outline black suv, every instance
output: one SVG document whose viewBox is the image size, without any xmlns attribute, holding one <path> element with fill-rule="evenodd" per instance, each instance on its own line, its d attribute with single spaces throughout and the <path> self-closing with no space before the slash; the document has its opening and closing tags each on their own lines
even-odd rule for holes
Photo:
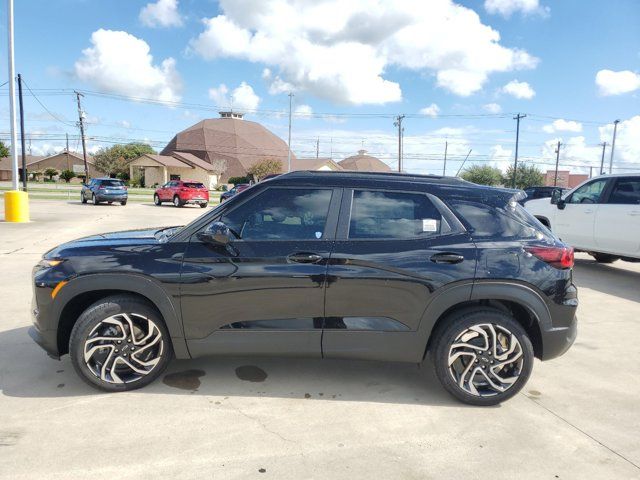
<svg viewBox="0 0 640 480">
<path fill-rule="evenodd" d="M 183 359 L 212 355 L 277 355 L 364 359 L 420 363 L 428 355 L 443 386 L 458 399 L 476 405 L 493 405 L 515 395 L 528 380 L 535 356 L 545 361 L 565 353 L 576 337 L 577 290 L 572 282 L 573 253 L 517 203 L 523 192 L 478 186 L 457 179 L 415 175 L 338 172 L 293 172 L 259 183 L 186 226 L 102 234 L 64 244 L 48 252 L 34 270 L 34 325 L 30 335 L 54 358 L 69 353 L 77 373 L 90 385 L 109 391 L 127 390 L 147 385 L 160 375 L 173 356 Z"/>
</svg>

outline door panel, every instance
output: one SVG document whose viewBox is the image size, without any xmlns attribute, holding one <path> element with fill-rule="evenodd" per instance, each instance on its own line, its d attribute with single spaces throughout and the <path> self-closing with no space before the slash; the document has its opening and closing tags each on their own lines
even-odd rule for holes
<svg viewBox="0 0 640 480">
<path fill-rule="evenodd" d="M 435 291 L 449 283 L 474 277 L 476 262 L 476 250 L 468 235 L 441 214 L 425 194 L 419 193 L 355 191 L 353 195 L 353 209 L 350 208 L 350 192 L 345 194 L 341 213 L 339 237 L 346 237 L 335 242 L 327 273 L 325 323 L 322 346 L 325 358 L 346 357 L 414 361 L 421 357 L 425 347 L 424 341 L 417 333 L 421 319 Z"/>
<path fill-rule="evenodd" d="M 564 209 L 558 209 L 555 216 L 555 232 L 560 238 L 564 242 L 572 246 L 583 249 L 591 249 L 595 247 L 595 241 L 594 232 L 595 220 L 602 195 L 609 180 L 605 178 L 603 179 L 597 179 L 583 185 L 575 190 L 567 199 Z"/>
<path fill-rule="evenodd" d="M 595 219 L 595 239 L 598 251 L 636 257 L 640 256 L 640 177 L 621 177 L 616 179 L 610 194 L 606 202 L 600 205 Z"/>
</svg>

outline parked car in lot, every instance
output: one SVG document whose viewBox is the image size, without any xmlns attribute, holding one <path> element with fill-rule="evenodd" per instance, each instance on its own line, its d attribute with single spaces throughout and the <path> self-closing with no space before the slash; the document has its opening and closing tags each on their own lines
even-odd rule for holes
<svg viewBox="0 0 640 480">
<path fill-rule="evenodd" d="M 154 195 L 154 201 L 155 205 L 159 206 L 164 202 L 172 202 L 177 207 L 182 207 L 187 204 L 196 204 L 203 208 L 207 207 L 209 200 L 209 191 L 203 183 L 194 181 L 171 180 L 164 185 L 156 189 Z"/>
<path fill-rule="evenodd" d="M 33 272 L 34 303 L 32 337 L 54 358 L 68 353 L 77 372 L 88 384 L 106 391 L 130 390 L 149 384 L 162 373 L 173 356 L 183 359 L 212 355 L 275 355 L 378 360 L 420 363 L 428 356 L 443 387 L 458 399 L 473 405 L 493 405 L 512 397 L 524 386 L 532 371 L 534 356 L 546 361 L 563 354 L 576 338 L 577 291 L 572 282 L 573 252 L 516 203 L 522 192 L 474 185 L 455 178 L 401 174 L 338 172 L 293 172 L 261 183 L 225 202 L 184 227 L 139 230 L 96 235 L 65 243 L 46 253 Z"/>
<path fill-rule="evenodd" d="M 542 198 L 551 198 L 556 191 L 560 195 L 566 191 L 567 189 L 561 187 L 543 186 L 535 186 L 533 187 L 525 188 L 524 192 L 528 195 L 518 202 L 522 205 L 529 201 Z"/>
<path fill-rule="evenodd" d="M 127 188 L 122 180 L 109 178 L 92 178 L 88 184 L 83 184 L 81 191 L 81 202 L 84 204 L 90 201 L 95 205 L 104 202 L 111 204 L 118 201 L 122 206 L 126 205 L 128 198 Z"/>
<path fill-rule="evenodd" d="M 573 246 L 576 250 L 588 252 L 600 263 L 610 263 L 621 258 L 628 261 L 640 261 L 640 174 L 617 174 L 597 177 L 586 181 L 574 189 L 561 196 L 557 195 L 550 199 L 535 200 L 526 203 L 526 209 L 530 212 L 564 242 Z"/>
<path fill-rule="evenodd" d="M 222 202 L 249 188 L 252 185 L 248 184 L 237 184 L 231 189 L 227 191 L 222 193 L 220 201 Z"/>
</svg>

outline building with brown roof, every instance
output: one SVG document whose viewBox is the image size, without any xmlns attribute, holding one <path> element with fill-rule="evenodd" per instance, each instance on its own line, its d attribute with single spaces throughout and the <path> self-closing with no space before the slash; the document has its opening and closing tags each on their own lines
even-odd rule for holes
<svg viewBox="0 0 640 480">
<path fill-rule="evenodd" d="M 71 170 L 78 176 L 84 176 L 84 162 L 82 154 L 69 151 L 64 151 L 48 156 L 27 156 L 26 160 L 27 166 L 27 171 L 30 176 L 35 172 L 41 173 L 50 168 L 57 170 L 60 174 L 63 170 Z M 5 157 L 0 160 L 0 180 L 12 180 L 12 175 L 11 158 Z M 92 156 L 87 155 L 87 163 L 90 177 L 97 177 L 105 174 L 95 167 Z M 81 183 L 82 179 L 78 177 L 71 179 L 71 183 Z M 20 175 L 21 175 L 21 155 L 18 159 Z M 52 178 L 57 178 L 57 175 Z"/>
<path fill-rule="evenodd" d="M 242 119 L 244 115 L 234 112 L 220 112 L 221 117 L 216 119 L 206 119 L 184 130 L 176 135 L 161 152 L 161 155 L 170 155 L 188 153 L 212 165 L 214 170 L 220 170 L 219 183 L 225 182 L 231 177 L 246 176 L 249 169 L 255 164 L 265 159 L 277 159 L 281 161 L 284 172 L 287 168 L 288 145 L 282 139 L 258 123 Z M 295 160 L 295 155 L 291 153 L 292 164 Z"/>
<path fill-rule="evenodd" d="M 342 169 L 350 171 L 382 172 L 391 172 L 391 169 L 388 165 L 377 158 L 367 154 L 366 150 L 359 150 L 357 155 L 349 156 L 338 163 Z"/>
<path fill-rule="evenodd" d="M 140 178 L 145 186 L 151 187 L 152 186 L 163 185 L 171 180 L 190 180 L 202 182 L 209 189 L 214 189 L 218 183 L 220 172 L 214 170 L 214 166 L 190 153 L 182 152 L 174 152 L 170 155 L 154 154 L 145 154 L 129 163 L 130 177 L 132 179 Z"/>
</svg>

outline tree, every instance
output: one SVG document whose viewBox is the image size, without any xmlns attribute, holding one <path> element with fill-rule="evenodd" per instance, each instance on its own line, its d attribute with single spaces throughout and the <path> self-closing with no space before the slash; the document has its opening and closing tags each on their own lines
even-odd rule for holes
<svg viewBox="0 0 640 480">
<path fill-rule="evenodd" d="M 282 169 L 282 163 L 279 159 L 270 157 L 264 159 L 250 167 L 247 171 L 248 174 L 254 177 L 255 180 L 259 181 L 267 175 L 281 173 Z"/>
<path fill-rule="evenodd" d="M 9 148 L 3 143 L 5 142 L 0 141 L 0 158 L 4 157 L 8 157 L 10 154 Z"/>
<path fill-rule="evenodd" d="M 46 168 L 44 171 L 44 175 L 50 178 L 48 179 L 51 181 L 52 181 L 54 176 L 58 175 L 59 172 L 54 168 Z"/>
<path fill-rule="evenodd" d="M 534 186 L 539 186 L 544 184 L 544 175 L 535 165 L 519 164 L 517 168 L 516 183 L 516 188 L 523 189 Z M 503 184 L 508 187 L 513 186 L 513 166 L 509 166 L 503 178 Z"/>
<path fill-rule="evenodd" d="M 69 183 L 71 179 L 72 179 L 76 176 L 74 172 L 71 170 L 66 169 L 61 172 L 59 177 L 64 180 L 65 180 L 66 183 Z"/>
<path fill-rule="evenodd" d="M 486 165 L 473 165 L 462 172 L 461 176 L 464 180 L 481 185 L 496 186 L 501 184 L 502 180 L 502 173 L 500 169 Z"/>
<path fill-rule="evenodd" d="M 123 176 L 129 174 L 129 163 L 133 160 L 145 154 L 154 154 L 155 152 L 151 146 L 143 143 L 130 143 L 128 144 L 116 145 L 106 148 L 100 149 L 94 156 L 94 164 L 97 169 L 110 176 Z"/>
</svg>

